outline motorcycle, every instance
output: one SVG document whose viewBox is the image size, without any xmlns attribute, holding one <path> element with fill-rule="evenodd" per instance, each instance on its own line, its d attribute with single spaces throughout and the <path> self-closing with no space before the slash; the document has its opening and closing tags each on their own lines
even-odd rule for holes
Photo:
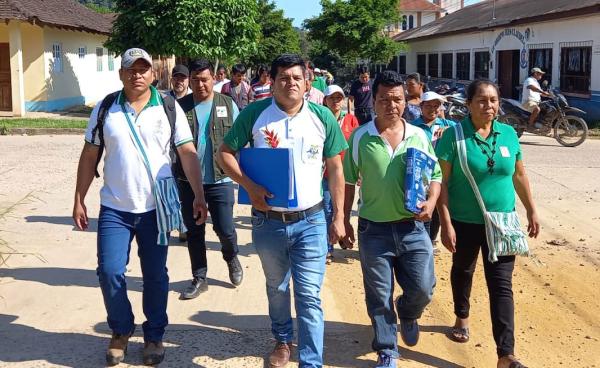
<svg viewBox="0 0 600 368">
<path fill-rule="evenodd" d="M 437 93 L 445 97 L 447 101 L 444 105 L 446 118 L 459 122 L 463 120 L 468 114 L 468 109 L 466 105 L 466 100 L 464 96 L 464 88 L 459 88 L 455 86 L 452 87 L 446 83 L 442 83 L 434 88 L 433 90 Z"/>
<path fill-rule="evenodd" d="M 547 136 L 551 135 L 562 145 L 568 147 L 574 147 L 583 143 L 587 137 L 588 133 L 588 128 L 585 120 L 577 116 L 569 115 L 569 113 L 575 113 L 586 114 L 583 110 L 569 106 L 568 102 L 564 95 L 557 89 L 553 89 L 549 87 L 550 96 L 542 101 L 539 105 L 541 111 L 538 116 L 537 121 L 543 125 L 540 129 L 535 129 L 530 127 L 528 122 L 531 114 L 523 108 L 520 102 L 512 99 L 501 98 L 501 114 L 499 120 L 513 127 L 520 138 L 526 130 L 536 135 Z"/>
</svg>

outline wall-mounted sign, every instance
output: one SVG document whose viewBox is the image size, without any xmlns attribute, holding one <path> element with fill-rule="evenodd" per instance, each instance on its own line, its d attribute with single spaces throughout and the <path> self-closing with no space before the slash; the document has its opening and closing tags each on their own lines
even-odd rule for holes
<svg viewBox="0 0 600 368">
<path fill-rule="evenodd" d="M 522 32 L 515 28 L 506 28 L 499 33 L 494 42 L 491 52 L 492 56 L 494 55 L 496 48 L 503 38 L 508 36 L 516 38 L 522 44 L 522 48 L 520 54 L 520 67 L 525 70 L 528 66 L 528 54 L 527 50 L 526 45 L 531 35 L 531 31 L 528 27 L 524 32 Z M 493 60 L 493 57 L 489 58 Z"/>
</svg>

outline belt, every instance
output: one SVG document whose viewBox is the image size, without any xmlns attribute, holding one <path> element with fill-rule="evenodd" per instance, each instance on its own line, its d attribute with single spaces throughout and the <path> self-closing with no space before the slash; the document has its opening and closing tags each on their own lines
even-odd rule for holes
<svg viewBox="0 0 600 368">
<path fill-rule="evenodd" d="M 290 223 L 299 221 L 303 219 L 324 209 L 323 203 L 319 201 L 319 203 L 305 210 L 301 211 L 287 212 L 273 211 L 269 211 L 265 212 L 256 210 L 258 212 L 264 215 L 267 219 L 271 219 L 280 221 L 286 223 Z"/>
</svg>

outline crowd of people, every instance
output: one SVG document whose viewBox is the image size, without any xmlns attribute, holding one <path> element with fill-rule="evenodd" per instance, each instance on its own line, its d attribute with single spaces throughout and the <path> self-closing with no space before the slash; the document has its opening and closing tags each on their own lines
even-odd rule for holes
<svg viewBox="0 0 600 368">
<path fill-rule="evenodd" d="M 229 80 L 227 69 L 200 58 L 172 70 L 172 90 L 163 94 L 153 87 L 152 59 L 143 49 L 133 48 L 123 54 L 119 73 L 124 88 L 100 101 L 91 114 L 79 163 L 73 213 L 76 226 L 83 231 L 89 226 L 85 198 L 104 151 L 104 184 L 100 192 L 101 204 L 97 233 L 98 275 L 112 336 L 105 356 L 108 366 L 123 362 L 128 342 L 136 327 L 127 292 L 125 273 L 132 241 L 135 236 L 143 274 L 144 347 L 143 362 L 147 365 L 159 364 L 165 357 L 163 338 L 167 324 L 167 248 L 163 235 L 175 230 L 186 235 L 191 267 L 191 282 L 181 293 L 181 299 L 195 299 L 208 289 L 205 221 L 210 214 L 232 286 L 243 284 L 243 268 L 238 258 L 237 235 L 233 219 L 235 181 L 248 192 L 251 203 L 252 241 L 264 271 L 272 334 L 276 342 L 267 360 L 270 367 L 286 367 L 292 353 L 295 333 L 292 321 L 290 281 L 294 283 L 298 362 L 300 367 L 323 367 L 324 320 L 320 294 L 327 264 L 332 262 L 335 243 L 348 250 L 358 245 L 367 311 L 373 327 L 372 349 L 377 353 L 376 368 L 395 367 L 399 355 L 397 329 L 405 346 L 416 346 L 421 335 L 418 321 L 435 294 L 434 243 L 440 232 L 442 245 L 452 253 L 451 281 L 455 318 L 448 335 L 459 344 L 469 341 L 469 299 L 476 262 L 481 250 L 499 368 L 523 368 L 515 355 L 514 310 L 512 283 L 515 255 L 499 255 L 495 261 L 486 256 L 494 246 L 486 235 L 486 211 L 506 213 L 514 211 L 517 195 L 527 210 L 528 236 L 537 237 L 539 225 L 515 129 L 496 120 L 499 107 L 499 88 L 488 80 L 476 80 L 467 87 L 468 118 L 458 123 L 444 119 L 444 96 L 425 91 L 418 73 L 404 79 L 395 71 L 384 71 L 371 80 L 368 68 L 361 66 L 347 96 L 331 75 L 292 53 L 277 56 L 270 66 L 259 65 L 254 81 L 246 82 L 246 66 L 233 64 Z M 271 207 L 267 202 L 274 195 L 246 175 L 237 158 L 241 148 L 249 147 L 290 149 L 295 174 L 297 203 L 288 207 Z M 437 159 L 428 182 L 427 196 L 415 214 L 405 207 L 406 154 L 409 149 L 417 149 Z M 357 237 L 350 219 L 357 188 L 360 192 Z M 400 297 L 393 299 L 396 282 L 403 291 Z"/>
</svg>

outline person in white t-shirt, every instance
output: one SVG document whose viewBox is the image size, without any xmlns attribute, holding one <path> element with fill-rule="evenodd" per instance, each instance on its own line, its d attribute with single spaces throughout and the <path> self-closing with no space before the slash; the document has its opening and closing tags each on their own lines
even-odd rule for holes
<svg viewBox="0 0 600 368">
<path fill-rule="evenodd" d="M 541 89 L 539 82 L 545 73 L 540 68 L 536 67 L 531 69 L 531 75 L 523 82 L 522 104 L 523 108 L 531 113 L 528 125 L 533 126 L 539 114 L 540 110 L 539 104 L 541 101 L 541 96 L 549 96 L 549 94 Z M 535 123 L 535 128 L 540 128 L 543 126 L 539 123 Z"/>
<path fill-rule="evenodd" d="M 223 86 L 224 85 L 230 82 L 230 81 L 227 77 L 227 73 L 226 69 L 224 65 L 219 65 L 215 74 L 215 78 L 213 90 L 216 92 L 221 93 L 221 90 Z"/>
<path fill-rule="evenodd" d="M 165 210 L 162 201 L 158 203 L 154 182 L 169 183 L 172 176 L 170 149 L 171 143 L 176 147 L 178 158 L 193 189 L 194 195 L 193 212 L 198 224 L 205 223 L 207 213 L 199 162 L 187 118 L 181 107 L 175 102 L 175 119 L 173 132 L 163 105 L 168 97 L 164 97 L 151 84 L 153 77 L 152 58 L 145 50 L 133 48 L 126 51 L 122 56 L 119 75 L 124 87 L 114 98 L 114 102 L 106 111 L 101 130 L 97 131 L 99 112 L 103 102 L 98 103 L 92 112 L 85 135 L 85 142 L 79 161 L 73 211 L 73 219 L 78 230 L 87 230 L 89 221 L 84 200 L 93 180 L 102 142 L 104 142 L 104 180 L 100 195 L 100 209 L 97 228 L 97 272 L 112 335 L 106 354 L 106 363 L 110 366 L 118 365 L 124 358 L 128 341 L 135 329 L 134 316 L 127 294 L 126 273 L 132 241 L 136 237 L 137 253 L 140 259 L 143 282 L 143 309 L 146 320 L 142 325 L 144 338 L 143 361 L 145 365 L 157 365 L 164 359 L 165 350 L 162 341 L 168 321 L 167 308 L 169 281 L 166 265 L 168 248 L 160 237 L 165 217 L 157 218 L 157 209 Z"/>
</svg>

